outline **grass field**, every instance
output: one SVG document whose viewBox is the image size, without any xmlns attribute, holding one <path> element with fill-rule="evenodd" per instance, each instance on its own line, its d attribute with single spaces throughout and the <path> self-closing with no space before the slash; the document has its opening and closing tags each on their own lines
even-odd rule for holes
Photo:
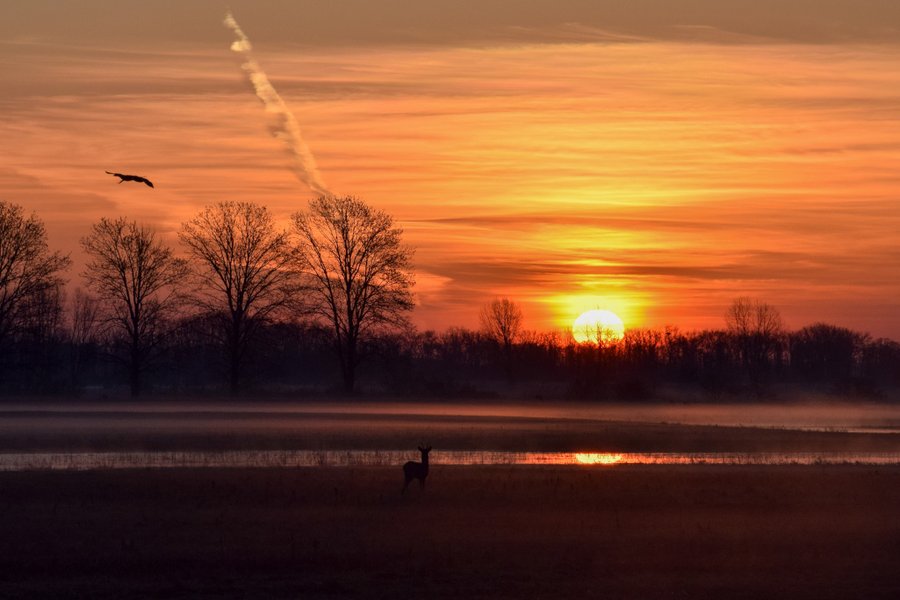
<svg viewBox="0 0 900 600">
<path fill-rule="evenodd" d="M 247 469 L 234 468 L 0 472 L 0 598 L 121 598 L 125 597 L 248 598 L 900 598 L 900 466 L 656 466 L 568 467 L 432 466 L 426 491 L 414 486 L 401 496 L 402 473 L 398 467 Z M 522 419 L 492 416 L 319 414 L 315 415 L 201 415 L 41 414 L 26 411 L 5 415 L 0 424 L 0 451 L 78 448 L 157 448 L 328 447 L 413 448 L 421 440 L 440 448 L 674 451 L 860 449 L 897 451 L 897 435 L 555 418 L 537 415 Z"/>
<path fill-rule="evenodd" d="M 6 598 L 59 597 L 114 598 L 145 595 L 159 597 L 395 598 L 399 597 L 478 598 L 896 598 L 900 593 L 900 468 L 840 467 L 648 467 L 582 468 L 434 467 L 425 493 L 415 487 L 400 495 L 400 469 L 154 470 L 0 474 L 3 504 L 0 519 L 0 596 Z"/>
</svg>

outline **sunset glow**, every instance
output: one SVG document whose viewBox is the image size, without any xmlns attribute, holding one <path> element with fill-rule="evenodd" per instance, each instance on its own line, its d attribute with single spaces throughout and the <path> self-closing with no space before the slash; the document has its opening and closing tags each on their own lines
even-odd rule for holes
<svg viewBox="0 0 900 600">
<path fill-rule="evenodd" d="M 725 307 L 738 295 L 758 296 L 778 307 L 791 327 L 824 320 L 880 335 L 900 337 L 900 255 L 897 251 L 900 187 L 900 43 L 882 27 L 898 18 L 897 8 L 810 14 L 798 3 L 785 3 L 776 22 L 762 8 L 735 15 L 720 2 L 702 1 L 703 10 L 681 14 L 660 0 L 633 15 L 616 9 L 617 3 L 527 2 L 512 11 L 506 3 L 487 2 L 475 19 L 450 18 L 443 4 L 400 5 L 272 3 L 231 2 L 232 13 L 253 45 L 253 56 L 295 119 L 327 189 L 357 195 L 395 216 L 416 254 L 417 306 L 412 319 L 421 329 L 477 325 L 477 306 L 500 295 L 522 303 L 528 330 L 562 330 L 601 299 L 631 327 L 719 328 Z M 158 7 L 128 1 L 116 16 L 94 1 L 43 11 L 26 2 L 4 3 L 0 11 L 3 90 L 0 132 L 9 151 L 0 156 L 0 190 L 4 199 L 37 212 L 47 224 L 51 244 L 73 255 L 69 278 L 76 287 L 84 260 L 77 242 L 98 217 L 124 215 L 153 224 L 174 243 L 177 227 L 212 200 L 249 200 L 267 205 L 283 223 L 314 194 L 295 177 L 295 160 L 248 80 L 218 2 Z M 156 183 L 155 191 L 114 184 L 103 170 L 143 173 Z"/>
<path fill-rule="evenodd" d="M 0 516 L 0 597 L 443 598 L 900 598 L 900 0 L 0 0 L 0 495 L 7 498 Z"/>
<path fill-rule="evenodd" d="M 624 336 L 624 322 L 614 313 L 607 310 L 591 310 L 580 315 L 573 323 L 572 332 L 574 339 L 579 343 L 607 343 L 621 340 Z"/>
</svg>

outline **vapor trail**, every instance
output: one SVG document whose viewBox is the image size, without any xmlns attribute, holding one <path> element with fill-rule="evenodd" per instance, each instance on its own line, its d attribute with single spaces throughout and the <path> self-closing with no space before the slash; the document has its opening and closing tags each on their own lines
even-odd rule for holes
<svg viewBox="0 0 900 600">
<path fill-rule="evenodd" d="M 329 193 L 318 170 L 314 157 L 302 136 L 299 124 L 269 80 L 267 76 L 253 56 L 251 44 L 229 10 L 225 17 L 224 24 L 233 31 L 237 39 L 231 44 L 231 50 L 242 55 L 244 59 L 242 67 L 247 74 L 256 94 L 263 103 L 267 111 L 274 114 L 277 119 L 276 124 L 272 129 L 273 136 L 284 142 L 295 159 L 294 171 L 298 178 L 315 193 L 324 195 Z"/>
</svg>

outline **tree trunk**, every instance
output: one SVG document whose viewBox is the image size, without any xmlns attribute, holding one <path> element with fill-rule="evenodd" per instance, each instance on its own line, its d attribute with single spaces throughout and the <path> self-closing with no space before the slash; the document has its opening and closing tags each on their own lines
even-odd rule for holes
<svg viewBox="0 0 900 600">
<path fill-rule="evenodd" d="M 240 387 L 240 331 L 241 325 L 238 317 L 233 316 L 231 333 L 229 343 L 229 390 L 232 395 L 236 395 Z"/>
<path fill-rule="evenodd" d="M 140 393 L 140 372 L 141 368 L 140 359 L 140 353 L 137 341 L 133 339 L 132 343 L 129 374 L 130 391 L 131 397 L 137 397 Z"/>
<path fill-rule="evenodd" d="M 344 384 L 344 391 L 348 394 L 353 394 L 355 391 L 355 369 L 357 361 L 356 352 L 356 344 L 355 340 L 348 339 L 346 343 L 345 353 L 343 358 L 342 365 Z"/>
<path fill-rule="evenodd" d="M 348 394 L 353 394 L 355 391 L 355 370 L 352 365 L 348 365 L 344 373 L 344 391 Z"/>
<path fill-rule="evenodd" d="M 512 343 L 508 341 L 504 341 L 503 353 L 504 363 L 504 369 L 508 384 L 514 383 L 513 370 L 513 362 Z"/>
<path fill-rule="evenodd" d="M 229 390 L 232 395 L 236 395 L 238 393 L 240 385 L 239 369 L 238 362 L 232 352 L 229 369 Z"/>
</svg>

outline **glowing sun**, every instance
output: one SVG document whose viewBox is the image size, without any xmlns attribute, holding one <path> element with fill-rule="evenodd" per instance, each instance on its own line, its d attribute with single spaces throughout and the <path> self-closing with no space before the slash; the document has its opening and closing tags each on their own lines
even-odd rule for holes
<svg viewBox="0 0 900 600">
<path fill-rule="evenodd" d="M 607 310 L 590 310 L 581 314 L 574 322 L 572 332 L 575 339 L 578 343 L 602 343 L 615 342 L 624 338 L 624 322 L 614 313 Z"/>
</svg>

